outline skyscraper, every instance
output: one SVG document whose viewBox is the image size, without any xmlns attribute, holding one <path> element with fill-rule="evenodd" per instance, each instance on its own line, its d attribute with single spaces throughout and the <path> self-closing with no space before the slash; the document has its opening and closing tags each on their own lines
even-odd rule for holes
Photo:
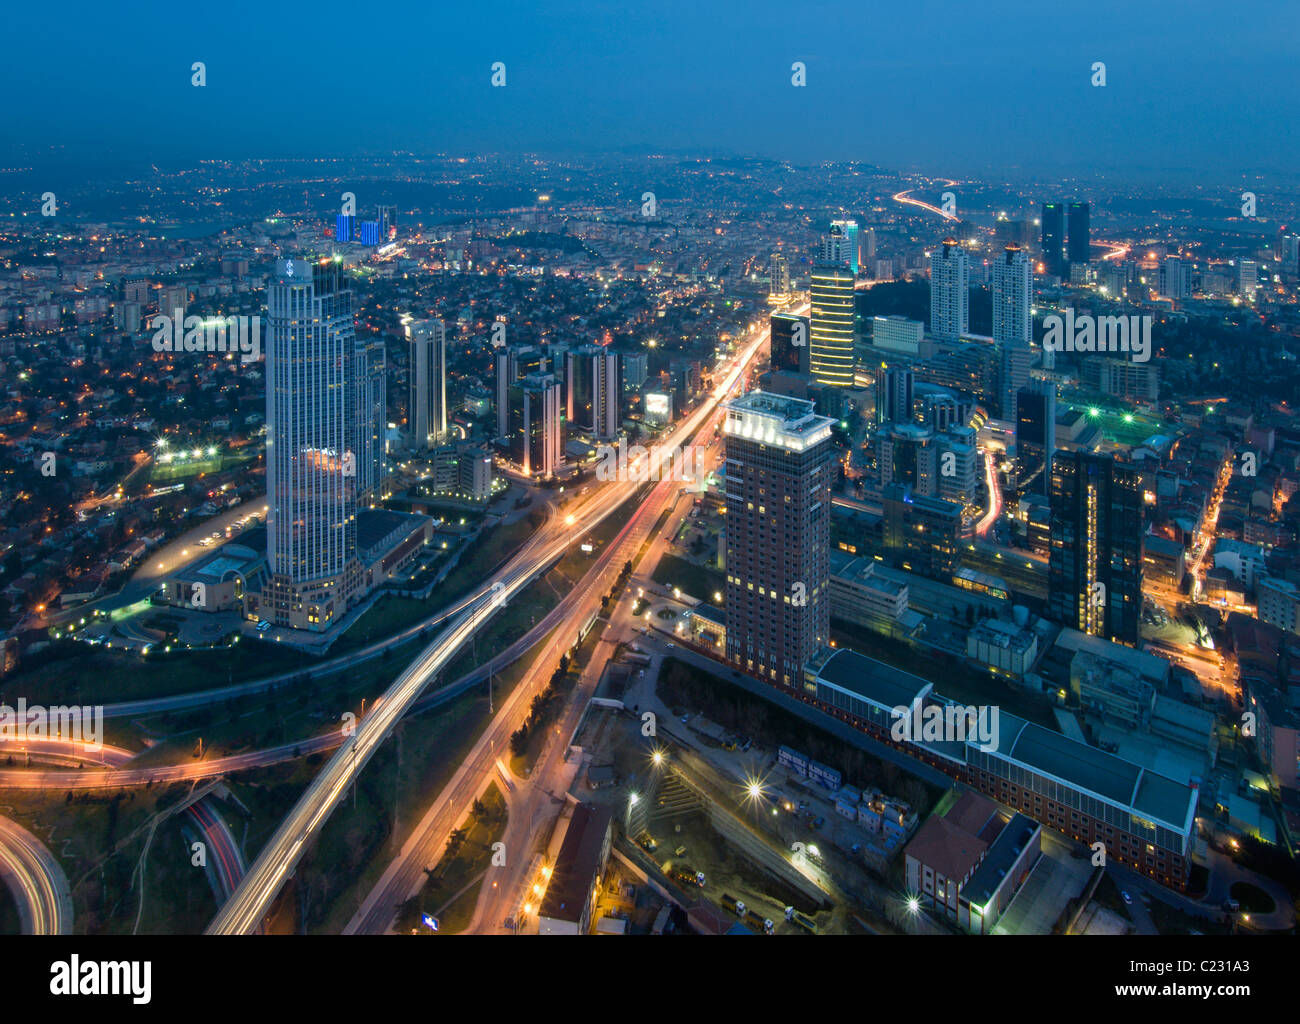
<svg viewBox="0 0 1300 1024">
<path fill-rule="evenodd" d="M 444 442 L 447 430 L 445 325 L 442 320 L 417 320 L 408 324 L 406 330 L 410 342 L 408 419 L 412 448 L 428 450 Z"/>
<path fill-rule="evenodd" d="M 810 372 L 819 383 L 848 387 L 854 384 L 855 293 L 853 273 L 845 266 L 816 264 L 811 272 Z"/>
<path fill-rule="evenodd" d="M 838 220 L 832 221 L 828 231 L 821 239 L 819 249 L 819 262 L 847 268 L 856 274 L 856 265 L 858 261 L 857 244 L 858 227 L 855 221 Z"/>
<path fill-rule="evenodd" d="M 1045 202 L 1042 204 L 1041 221 L 1041 252 L 1046 271 L 1049 275 L 1064 277 L 1066 273 L 1064 254 L 1065 232 L 1065 208 L 1061 203 Z"/>
<path fill-rule="evenodd" d="M 854 220 L 834 220 L 831 225 L 833 233 L 837 227 L 841 233 L 842 242 L 838 250 L 829 258 L 829 262 L 846 263 L 853 273 L 857 275 L 860 269 L 859 228 L 858 223 Z"/>
<path fill-rule="evenodd" d="M 927 427 L 909 422 L 894 422 L 877 431 L 875 439 L 878 482 L 882 489 L 892 484 L 905 484 L 917 495 L 933 497 L 939 493 L 939 448 L 934 431 Z"/>
<path fill-rule="evenodd" d="M 357 428 L 358 440 L 356 444 L 358 477 L 357 488 L 359 505 L 373 504 L 387 495 L 387 375 L 386 346 L 383 336 L 368 337 L 360 348 L 358 368 L 361 390 L 358 405 Z"/>
<path fill-rule="evenodd" d="M 1000 357 L 1001 418 L 1016 423 L 1016 393 L 1029 382 L 1031 351 L 1030 335 L 1031 329 L 1032 274 L 1027 252 L 1018 245 L 1009 244 L 993 265 L 992 325 L 994 342 Z"/>
<path fill-rule="evenodd" d="M 941 341 L 956 342 L 969 331 L 969 267 L 967 253 L 958 244 L 954 237 L 944 239 L 939 249 L 932 253 L 930 259 L 931 285 L 931 311 L 930 324 L 932 336 Z"/>
<path fill-rule="evenodd" d="M 263 614 L 278 624 L 323 631 L 343 612 L 360 579 L 356 556 L 357 438 L 359 371 L 351 292 L 336 261 L 309 262 L 299 258 L 277 259 L 269 287 L 265 353 L 267 390 L 268 581 L 262 597 Z"/>
<path fill-rule="evenodd" d="M 625 352 L 619 354 L 621 381 L 621 386 L 624 393 L 636 391 L 644 384 L 648 376 L 648 358 L 645 352 Z"/>
<path fill-rule="evenodd" d="M 1238 279 L 1236 284 L 1238 294 L 1250 302 L 1254 302 L 1258 288 L 1258 263 L 1253 260 L 1242 259 L 1237 261 Z"/>
<path fill-rule="evenodd" d="M 804 664 L 829 638 L 829 563 L 832 468 L 831 419 L 815 414 L 813 402 L 756 391 L 727 403 L 724 421 L 726 470 L 726 639 L 728 659 L 748 673 L 791 688 L 800 686 Z"/>
<path fill-rule="evenodd" d="M 1073 201 L 1068 204 L 1068 238 L 1067 255 L 1069 264 L 1085 264 L 1091 261 L 1090 219 L 1090 204 L 1085 201 Z"/>
<path fill-rule="evenodd" d="M 506 346 L 495 350 L 495 377 L 497 428 L 497 439 L 505 439 L 509 433 L 510 388 L 527 375 L 545 372 L 548 366 L 546 355 L 536 346 Z"/>
<path fill-rule="evenodd" d="M 597 345 L 585 345 L 568 353 L 565 375 L 567 387 L 567 404 L 566 417 L 570 428 L 589 433 L 598 440 L 608 440 L 617 436 L 620 419 L 620 396 L 618 374 L 617 353 L 608 347 Z"/>
<path fill-rule="evenodd" d="M 881 425 L 900 423 L 909 423 L 913 421 L 913 412 L 915 385 L 913 370 L 905 367 L 882 368 L 876 372 L 876 424 Z"/>
<path fill-rule="evenodd" d="M 784 313 L 774 313 L 770 318 L 771 369 L 795 373 L 808 373 L 810 366 L 810 319 L 806 316 Z"/>
<path fill-rule="evenodd" d="M 788 295 L 790 291 L 790 280 L 789 263 L 786 257 L 778 253 L 772 253 L 769 259 L 769 272 L 770 284 L 769 295 L 776 297 L 782 297 Z"/>
<path fill-rule="evenodd" d="M 509 388 L 508 409 L 509 417 L 508 450 L 511 460 L 526 474 L 538 477 L 552 477 L 564 459 L 561 419 L 560 384 L 551 373 L 528 374 Z"/>
<path fill-rule="evenodd" d="M 1052 459 L 1050 502 L 1050 546 L 1048 616 L 1059 622 L 1089 634 L 1132 646 L 1139 641 L 1144 522 L 1138 471 L 1108 455 L 1060 451 Z"/>
<path fill-rule="evenodd" d="M 1185 262 L 1179 257 L 1167 257 L 1163 262 L 1160 274 L 1161 281 L 1160 294 L 1175 301 L 1189 298 L 1191 294 L 1192 265 Z"/>
<path fill-rule="evenodd" d="M 1055 448 L 1056 386 L 1051 381 L 1038 381 L 1020 389 L 1017 400 L 1018 414 L 1016 429 L 1016 472 L 1017 490 L 1022 494 L 1029 493 L 1046 494 L 1050 486 L 1051 464 Z"/>
</svg>

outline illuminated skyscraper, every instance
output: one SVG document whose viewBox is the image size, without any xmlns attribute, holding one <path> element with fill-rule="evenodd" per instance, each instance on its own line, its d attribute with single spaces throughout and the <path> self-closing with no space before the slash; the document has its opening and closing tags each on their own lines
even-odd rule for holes
<svg viewBox="0 0 1300 1024">
<path fill-rule="evenodd" d="M 969 329 L 969 267 L 967 253 L 958 244 L 954 237 L 945 238 L 939 249 L 930 255 L 931 291 L 931 312 L 930 323 L 932 336 L 940 341 L 957 342 Z"/>
<path fill-rule="evenodd" d="M 422 320 L 409 323 L 405 329 L 410 340 L 408 421 L 412 447 L 428 450 L 444 442 L 447 432 L 445 324 L 440 320 Z"/>
<path fill-rule="evenodd" d="M 1000 394 L 1002 418 L 1015 423 L 1017 394 L 1029 381 L 1031 354 L 1031 328 L 1032 274 L 1027 252 L 1018 245 L 1010 244 L 993 264 L 993 304 L 992 313 L 993 337 L 1000 359 Z"/>
<path fill-rule="evenodd" d="M 816 264 L 811 273 L 810 372 L 819 383 L 848 387 L 854 384 L 855 291 L 853 273 L 845 266 Z"/>
<path fill-rule="evenodd" d="M 829 570 L 831 491 L 833 473 L 832 420 L 816 414 L 811 401 L 756 391 L 727 403 L 724 421 L 726 470 L 726 556 L 727 584 L 725 606 L 727 658 L 746 672 L 787 687 L 800 687 L 804 665 L 821 646 L 829 643 Z"/>
<path fill-rule="evenodd" d="M 823 258 L 828 262 L 847 265 L 856 276 L 860 271 L 859 226 L 855 220 L 832 220 L 830 238 L 833 244 Z"/>
<path fill-rule="evenodd" d="M 790 294 L 790 281 L 789 262 L 786 257 L 778 253 L 772 253 L 769 259 L 769 273 L 770 283 L 769 294 L 774 297 L 782 297 Z"/>
<path fill-rule="evenodd" d="M 262 614 L 277 624 L 316 630 L 326 629 L 344 609 L 360 578 L 356 552 L 357 456 L 358 418 L 363 402 L 364 348 L 358 349 L 353 319 L 352 294 L 336 261 L 313 262 L 294 258 L 277 260 L 269 287 L 265 366 L 267 389 L 268 582 L 262 596 Z"/>
</svg>

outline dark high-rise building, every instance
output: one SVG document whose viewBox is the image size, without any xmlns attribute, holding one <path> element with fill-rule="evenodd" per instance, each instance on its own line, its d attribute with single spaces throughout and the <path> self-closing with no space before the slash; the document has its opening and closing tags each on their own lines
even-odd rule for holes
<svg viewBox="0 0 1300 1024">
<path fill-rule="evenodd" d="M 1082 201 L 1075 201 L 1068 204 L 1068 233 L 1067 260 L 1070 264 L 1090 262 L 1090 203 Z"/>
<path fill-rule="evenodd" d="M 1077 452 L 1057 452 L 1052 459 L 1050 502 L 1050 555 L 1048 615 L 1057 621 L 1091 635 L 1134 646 L 1139 640 L 1144 523 L 1139 474 L 1135 469 L 1108 456 Z"/>
<path fill-rule="evenodd" d="M 1044 202 L 1042 206 L 1041 221 L 1041 252 L 1046 272 L 1050 275 L 1064 277 L 1066 273 L 1064 256 L 1065 232 L 1065 209 L 1062 203 Z"/>
<path fill-rule="evenodd" d="M 551 374 L 538 373 L 528 375 L 508 388 L 508 425 L 507 450 L 510 458 L 523 473 L 537 477 L 552 477 L 564 460 L 563 439 L 561 425 L 560 385 Z"/>
<path fill-rule="evenodd" d="M 359 398 L 358 429 L 360 436 L 355 449 L 358 454 L 358 501 L 360 505 L 372 505 L 388 495 L 387 432 L 387 362 L 386 345 L 382 336 L 373 336 L 365 340 L 360 358 L 365 361 Z"/>
<path fill-rule="evenodd" d="M 939 249 L 930 255 L 931 293 L 931 310 L 930 327 L 932 336 L 942 341 L 956 342 L 969 331 L 969 264 L 966 252 L 958 244 L 954 237 L 944 239 Z"/>
<path fill-rule="evenodd" d="M 598 345 L 585 345 L 567 354 L 565 377 L 567 388 L 567 404 L 566 415 L 570 428 L 585 432 L 600 440 L 612 439 L 617 435 L 620 418 L 620 392 L 617 353 L 610 348 Z"/>
<path fill-rule="evenodd" d="M 1051 463 L 1055 448 L 1055 407 L 1056 391 L 1055 384 L 1049 381 L 1036 381 L 1018 391 L 1018 418 L 1016 428 L 1016 458 L 1017 490 L 1021 493 L 1046 494 L 1049 489 L 1051 473 Z"/>
<path fill-rule="evenodd" d="M 1030 380 L 1033 282 L 1031 265 L 1026 251 L 1015 245 L 1007 245 L 1003 254 L 993 265 L 993 339 L 999 351 L 999 416 L 1013 424 L 1017 422 L 1016 399 L 1018 392 Z"/>
<path fill-rule="evenodd" d="M 726 640 L 728 660 L 752 675 L 788 687 L 800 687 L 804 665 L 821 646 L 829 643 L 829 565 L 831 494 L 833 474 L 832 419 L 816 414 L 811 401 L 756 391 L 727 403 L 724 421 L 726 470 Z"/>
<path fill-rule="evenodd" d="M 914 373 L 910 368 L 902 367 L 884 368 L 877 371 L 875 396 L 876 400 L 876 421 L 878 425 L 912 422 L 915 393 Z"/>
<path fill-rule="evenodd" d="M 546 372 L 548 363 L 545 353 L 535 346 L 512 346 L 497 349 L 495 356 L 495 378 L 497 425 L 497 438 L 504 439 L 509 435 L 509 389 L 527 375 Z"/>
<path fill-rule="evenodd" d="M 771 368 L 778 371 L 808 373 L 810 365 L 810 319 L 806 316 L 784 313 L 775 313 L 770 317 L 771 337 Z"/>
<path fill-rule="evenodd" d="M 962 527 L 963 505 L 948 500 L 916 494 L 907 485 L 895 482 L 882 487 L 882 544 L 885 556 L 892 562 L 936 579 L 947 580 L 960 567 L 959 544 Z"/>
</svg>

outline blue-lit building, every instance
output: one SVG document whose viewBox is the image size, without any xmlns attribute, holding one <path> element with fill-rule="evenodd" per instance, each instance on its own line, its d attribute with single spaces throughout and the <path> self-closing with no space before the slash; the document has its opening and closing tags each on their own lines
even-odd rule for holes
<svg viewBox="0 0 1300 1024">
<path fill-rule="evenodd" d="M 350 242 L 354 240 L 355 226 L 355 216 L 350 214 L 339 214 L 336 219 L 336 225 L 335 240 L 341 243 Z"/>
</svg>

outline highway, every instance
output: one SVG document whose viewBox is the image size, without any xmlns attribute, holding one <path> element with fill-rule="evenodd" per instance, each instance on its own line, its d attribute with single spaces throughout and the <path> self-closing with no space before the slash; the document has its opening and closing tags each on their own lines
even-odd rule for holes
<svg viewBox="0 0 1300 1024">
<path fill-rule="evenodd" d="M 24 934 L 62 935 L 71 934 L 73 915 L 71 891 L 64 871 L 48 848 L 33 834 L 12 820 L 0 816 L 0 877 L 12 893 L 17 904 Z"/>
<path fill-rule="evenodd" d="M 502 758 L 508 757 L 510 736 L 528 716 L 533 697 L 546 686 L 562 654 L 575 642 L 577 629 L 561 625 L 585 622 L 587 617 L 599 610 L 601 598 L 611 589 L 623 564 L 632 559 L 658 517 L 658 504 L 654 499 L 678 484 L 663 480 L 606 549 L 595 566 L 541 624 L 545 632 L 555 631 L 548 644 L 534 659 L 529 670 L 497 712 L 448 785 L 431 804 L 430 809 L 345 929 L 345 934 L 373 934 L 386 932 L 398 906 L 421 888 L 424 880 L 424 868 L 437 862 L 449 833 L 463 818 L 469 804 L 482 793 Z M 523 856 L 519 833 L 531 838 L 535 787 L 524 783 L 522 794 L 510 794 L 510 820 L 507 830 L 507 866 L 517 866 Z M 572 718 L 575 708 L 579 714 L 589 696 L 581 685 L 568 702 L 565 721 L 551 734 L 538 766 L 566 747 L 564 741 L 577 723 Z"/>
<path fill-rule="evenodd" d="M 984 456 L 986 476 L 986 486 L 988 494 L 988 507 L 986 513 L 977 523 L 975 529 L 977 536 L 984 537 L 996 523 L 1002 511 L 1003 506 L 1001 492 L 993 453 L 985 451 Z"/>
<path fill-rule="evenodd" d="M 903 204 L 915 206 L 938 215 L 946 220 L 955 221 L 959 219 L 955 214 L 948 213 L 939 207 L 921 200 L 910 198 L 910 193 L 916 189 L 908 189 L 892 195 L 893 201 Z M 959 182 L 949 179 L 945 179 L 945 187 L 955 186 Z"/>
<path fill-rule="evenodd" d="M 208 863 L 216 900 L 219 905 L 229 897 L 246 871 L 246 864 L 238 845 L 227 823 L 209 794 L 188 806 L 186 812 L 199 832 L 208 852 L 214 856 Z"/>
<path fill-rule="evenodd" d="M 445 630 L 412 663 L 375 704 L 354 733 L 322 769 L 258 857 L 235 892 L 207 929 L 209 934 L 247 934 L 257 928 L 309 842 L 334 809 L 365 764 L 430 681 L 501 606 L 565 553 L 572 541 L 593 529 L 638 490 L 637 485 L 624 480 L 598 488 L 559 522 L 542 527 L 493 583 L 484 586 L 473 598 L 474 603 L 452 618 Z M 700 431 L 719 404 L 742 381 L 749 364 L 768 335 L 760 328 L 707 398 L 659 443 L 669 449 L 684 445 Z M 655 487 L 650 500 L 662 489 Z"/>
</svg>

